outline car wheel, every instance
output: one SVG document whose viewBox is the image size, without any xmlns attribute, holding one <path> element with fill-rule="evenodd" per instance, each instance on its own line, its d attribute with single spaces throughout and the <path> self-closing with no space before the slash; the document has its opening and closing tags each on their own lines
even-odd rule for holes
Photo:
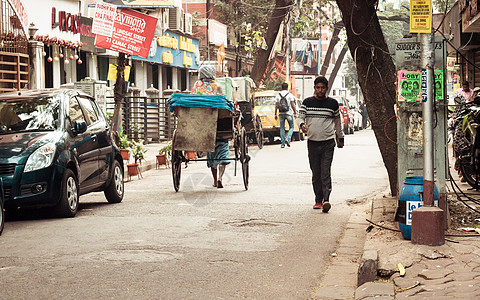
<svg viewBox="0 0 480 300">
<path fill-rule="evenodd" d="M 104 193 L 106 198 L 109 203 L 118 203 L 123 200 L 124 192 L 124 178 L 122 169 L 119 162 L 115 159 L 113 167 L 112 177 L 109 184 L 105 189 Z"/>
<path fill-rule="evenodd" d="M 76 177 L 72 170 L 67 168 L 64 174 L 60 193 L 59 202 L 56 207 L 56 215 L 60 217 L 74 217 L 77 213 L 79 201 L 78 186 L 78 182 Z"/>
</svg>

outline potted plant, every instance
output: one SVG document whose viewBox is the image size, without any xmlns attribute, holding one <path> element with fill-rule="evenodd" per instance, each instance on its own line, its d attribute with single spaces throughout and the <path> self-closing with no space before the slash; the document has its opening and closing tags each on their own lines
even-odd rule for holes
<svg viewBox="0 0 480 300">
<path fill-rule="evenodd" d="M 131 145 L 131 141 L 128 139 L 127 135 L 122 132 L 124 131 L 120 131 L 118 134 L 118 138 L 119 144 L 118 146 L 122 156 L 123 160 L 127 160 L 128 161 L 130 157 L 130 154 L 129 149 Z"/>
<path fill-rule="evenodd" d="M 169 143 L 160 149 L 159 148 L 159 153 L 160 154 L 156 155 L 157 161 L 157 167 L 163 165 L 167 165 L 170 160 L 171 160 L 172 142 L 170 141 Z"/>
<path fill-rule="evenodd" d="M 134 159 L 134 163 L 132 164 L 127 164 L 128 171 L 128 175 L 131 176 L 139 175 L 140 178 L 141 174 L 139 170 L 139 165 L 140 165 L 142 161 L 146 160 L 146 156 L 145 155 L 147 151 L 148 150 L 143 148 L 143 143 L 141 142 L 133 142 L 132 145 L 131 152 Z"/>
</svg>

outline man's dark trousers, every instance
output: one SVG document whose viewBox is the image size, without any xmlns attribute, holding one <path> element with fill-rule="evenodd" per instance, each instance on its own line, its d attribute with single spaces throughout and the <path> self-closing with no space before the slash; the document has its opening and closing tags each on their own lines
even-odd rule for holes
<svg viewBox="0 0 480 300">
<path fill-rule="evenodd" d="M 312 171 L 312 180 L 316 203 L 321 203 L 324 201 L 329 201 L 330 194 L 332 190 L 331 169 L 335 145 L 334 139 L 324 141 L 314 141 L 308 140 L 308 145 L 307 143 L 310 167 Z"/>
</svg>

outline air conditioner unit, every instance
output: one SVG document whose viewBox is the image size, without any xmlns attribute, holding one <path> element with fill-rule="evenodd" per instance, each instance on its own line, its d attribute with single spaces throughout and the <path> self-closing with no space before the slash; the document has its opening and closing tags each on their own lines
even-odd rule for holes
<svg viewBox="0 0 480 300">
<path fill-rule="evenodd" d="M 188 34 L 192 34 L 193 28 L 193 15 L 189 13 L 185 13 L 185 33 Z"/>
<path fill-rule="evenodd" d="M 175 30 L 183 32 L 184 30 L 184 13 L 182 8 L 176 7 L 174 8 L 170 8 L 169 11 L 169 17 L 168 28 L 171 30 Z"/>
<path fill-rule="evenodd" d="M 162 26 L 163 30 L 165 30 L 169 28 L 169 10 L 168 8 L 166 9 L 165 10 L 162 15 Z"/>
</svg>

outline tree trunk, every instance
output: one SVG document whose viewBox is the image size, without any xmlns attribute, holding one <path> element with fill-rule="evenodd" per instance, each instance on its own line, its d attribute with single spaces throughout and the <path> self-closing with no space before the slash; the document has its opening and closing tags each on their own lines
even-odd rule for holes
<svg viewBox="0 0 480 300">
<path fill-rule="evenodd" d="M 271 52 L 281 24 L 294 2 L 293 0 L 275 0 L 275 7 L 273 10 L 265 37 L 265 40 L 268 47 L 267 50 L 259 49 L 256 54 L 256 58 L 254 64 L 252 68 L 251 77 L 258 87 L 263 77 L 268 63 L 269 57 Z"/>
<path fill-rule="evenodd" d="M 114 88 L 114 100 L 115 104 L 111 127 L 114 134 L 118 131 L 121 126 L 121 117 L 120 113 L 122 106 L 123 101 L 125 94 L 125 80 L 124 76 L 125 62 L 125 54 L 120 52 L 119 53 L 117 64 L 117 76 Z"/>
<path fill-rule="evenodd" d="M 327 72 L 331 60 L 331 56 L 336 44 L 337 44 L 339 40 L 340 40 L 339 35 L 340 32 L 343 27 L 343 22 L 338 22 L 334 24 L 334 29 L 332 33 L 332 37 L 329 43 L 325 57 L 321 68 L 320 73 L 321 76 L 325 76 Z M 330 85 L 334 84 L 332 83 L 334 82 L 329 82 Z"/>
<path fill-rule="evenodd" d="M 352 0 L 337 0 L 338 7 L 341 11 L 344 24 L 346 29 L 348 45 L 356 66 L 359 83 L 363 93 L 372 125 L 382 157 L 388 173 L 392 195 L 396 196 L 398 192 L 397 175 L 397 132 L 394 108 L 396 93 L 395 87 L 396 77 L 395 67 L 384 38 L 376 13 L 375 1 L 356 2 Z"/>
<path fill-rule="evenodd" d="M 338 56 L 334 67 L 332 71 L 328 80 L 329 84 L 329 87 L 328 92 L 330 91 L 331 87 L 332 87 L 339 70 L 341 66 L 345 55 L 347 51 L 347 45 L 344 45 L 344 46 Z"/>
</svg>

